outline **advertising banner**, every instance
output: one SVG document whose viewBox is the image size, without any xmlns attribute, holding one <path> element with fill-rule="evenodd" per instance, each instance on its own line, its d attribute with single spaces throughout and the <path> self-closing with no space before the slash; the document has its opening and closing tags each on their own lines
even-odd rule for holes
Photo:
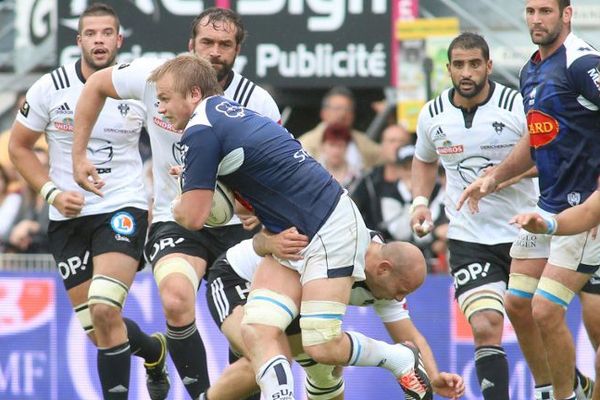
<svg viewBox="0 0 600 400">
<path fill-rule="evenodd" d="M 0 273 L 0 399 L 5 400 L 59 400 L 70 399 L 101 400 L 101 392 L 96 369 L 96 351 L 85 335 L 70 305 L 58 274 L 22 274 Z M 464 400 L 482 400 L 476 377 L 473 358 L 474 348 L 469 326 L 458 310 L 453 299 L 453 285 L 448 276 L 429 276 L 422 288 L 408 297 L 408 305 L 413 321 L 429 342 L 441 370 L 458 372 L 465 379 L 467 388 Z M 165 323 L 154 280 L 151 274 L 139 273 L 126 301 L 125 314 L 137 322 L 145 332 L 165 331 Z M 402 390 L 388 371 L 377 368 L 347 367 L 345 371 L 346 387 L 345 398 L 351 400 L 403 398 Z M 205 304 L 205 292 L 203 284 L 197 302 L 197 326 L 206 347 L 211 381 L 215 380 L 227 364 L 228 353 L 226 342 L 211 319 Z M 509 359 L 511 378 L 511 400 L 529 400 L 533 398 L 533 382 L 510 325 L 506 322 L 504 345 Z M 579 304 L 575 300 L 569 309 L 567 320 L 575 339 L 579 369 L 593 377 L 594 354 L 581 321 Z M 367 307 L 350 307 L 344 321 L 344 329 L 358 331 L 375 338 L 390 342 L 389 337 L 378 317 Z M 147 400 L 148 396 L 145 386 L 145 372 L 140 358 L 132 357 L 130 400 Z M 173 365 L 168 363 L 172 385 L 169 400 L 183 400 L 188 398 Z M 294 364 L 297 399 L 306 399 L 303 391 L 304 373 Z"/>
<path fill-rule="evenodd" d="M 170 57 L 176 54 L 187 51 L 190 25 L 194 17 L 205 8 L 216 6 L 230 7 L 241 15 L 249 34 L 235 66 L 236 70 L 252 80 L 281 88 L 329 87 L 335 85 L 344 85 L 354 87 L 384 87 L 390 85 L 390 44 L 392 36 L 391 6 L 388 0 L 353 0 L 312 1 L 296 0 L 184 0 L 120 1 L 112 0 L 107 2 L 113 6 L 120 17 L 125 41 L 119 60 L 126 61 L 142 56 Z M 75 41 L 78 17 L 87 5 L 85 1 L 72 0 L 59 2 L 58 50 L 60 63 L 66 63 L 80 56 Z"/>
<path fill-rule="evenodd" d="M 57 33 L 57 9 L 56 0 L 19 0 L 15 5 L 15 30 L 16 32 L 14 50 L 14 58 L 11 63 L 17 73 L 24 73 L 41 64 L 47 66 L 49 62 L 56 61 L 54 58 Z"/>
</svg>

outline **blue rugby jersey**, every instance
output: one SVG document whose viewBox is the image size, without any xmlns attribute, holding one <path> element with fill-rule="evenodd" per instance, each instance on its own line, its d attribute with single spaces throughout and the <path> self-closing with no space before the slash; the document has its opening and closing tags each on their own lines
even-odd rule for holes
<svg viewBox="0 0 600 400">
<path fill-rule="evenodd" d="M 335 207 L 343 191 L 341 187 L 326 170 L 303 150 L 299 142 L 284 128 L 271 120 L 221 96 L 213 96 L 201 102 L 187 126 L 181 141 L 184 154 L 183 191 L 198 189 L 214 189 L 217 178 L 236 191 L 253 206 L 256 214 L 267 229 L 276 233 L 294 226 L 302 233 L 312 238 L 327 219 Z"/>
<path fill-rule="evenodd" d="M 538 52 L 534 53 L 530 60 L 522 69 L 520 78 L 521 88 L 530 137 L 531 153 L 539 172 L 540 194 L 539 207 L 549 212 L 556 213 L 582 202 L 597 188 L 597 179 L 600 167 L 600 53 L 587 43 L 571 33 L 560 48 L 544 60 L 540 60 Z"/>
</svg>

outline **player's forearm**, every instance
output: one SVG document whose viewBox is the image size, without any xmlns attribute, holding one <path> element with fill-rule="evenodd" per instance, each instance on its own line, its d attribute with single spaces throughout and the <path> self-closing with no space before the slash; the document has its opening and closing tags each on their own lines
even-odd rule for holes
<svg viewBox="0 0 600 400">
<path fill-rule="evenodd" d="M 72 150 L 73 158 L 84 157 L 86 154 L 86 149 L 94 126 L 104 106 L 107 97 L 118 97 L 112 86 L 112 81 L 109 85 L 103 81 L 110 79 L 110 75 L 104 70 L 92 74 L 84 86 L 79 98 L 76 109 L 74 121 L 73 140 Z"/>
<path fill-rule="evenodd" d="M 498 165 L 491 173 L 495 180 L 498 184 L 505 181 L 527 172 L 535 165 L 532 159 L 531 160 L 529 134 L 525 134 L 519 141 L 505 160 Z"/>
<path fill-rule="evenodd" d="M 555 219 L 557 223 L 557 229 L 554 235 L 571 235 L 587 231 L 594 228 L 600 224 L 600 192 L 596 191 L 582 204 L 568 209 L 555 216 Z"/>
<path fill-rule="evenodd" d="M 426 370 L 430 378 L 433 379 L 439 374 L 439 370 L 432 351 L 427 341 L 421 334 L 417 334 L 412 341 L 416 344 L 419 349 Z"/>
<path fill-rule="evenodd" d="M 429 198 L 432 192 L 436 182 L 438 166 L 437 162 L 429 163 L 420 160 L 415 157 L 413 159 L 411 176 L 412 194 L 413 198 L 421 196 Z"/>
</svg>

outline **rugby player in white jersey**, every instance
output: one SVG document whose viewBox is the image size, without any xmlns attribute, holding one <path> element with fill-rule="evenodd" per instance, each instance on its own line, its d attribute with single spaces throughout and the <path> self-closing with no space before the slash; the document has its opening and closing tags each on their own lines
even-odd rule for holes
<svg viewBox="0 0 600 400">
<path fill-rule="evenodd" d="M 484 400 L 505 400 L 509 398 L 509 377 L 508 364 L 502 344 L 504 301 L 511 261 L 509 253 L 511 245 L 518 235 L 518 229 L 506 223 L 514 214 L 535 207 L 535 191 L 532 179 L 524 179 L 489 196 L 480 206 L 482 212 L 473 214 L 466 210 L 456 211 L 456 204 L 464 188 L 476 179 L 485 169 L 498 164 L 506 157 L 525 132 L 526 124 L 521 95 L 516 91 L 488 79 L 492 69 L 487 42 L 480 36 L 472 33 L 463 33 L 453 40 L 448 49 L 448 69 L 454 86 L 423 106 L 418 119 L 416 152 L 412 166 L 413 198 L 411 225 L 418 235 L 426 234 L 432 224 L 428 201 L 435 183 L 439 160 L 446 171 L 446 212 L 450 220 L 448 233 L 451 271 L 454 278 L 456 300 L 471 326 L 475 344 L 475 367 Z"/>
<path fill-rule="evenodd" d="M 103 198 L 81 190 L 74 181 L 69 156 L 71 149 L 74 111 L 86 80 L 93 72 L 112 65 L 123 40 L 119 32 L 119 19 L 112 7 L 102 4 L 94 4 L 86 9 L 79 19 L 77 42 L 81 50 L 81 58 L 76 62 L 62 66 L 39 79 L 27 92 L 27 101 L 17 116 L 9 144 L 11 158 L 17 169 L 31 186 L 39 191 L 50 205 L 49 244 L 75 312 L 85 331 L 98 348 L 98 369 L 104 399 L 127 399 L 130 370 L 130 356 L 134 354 L 145 359 L 150 397 L 154 400 L 167 398 L 169 386 L 165 368 L 166 342 L 163 334 L 145 335 L 135 322 L 121 316 L 121 311 L 138 267 L 143 264 L 143 249 L 147 225 L 147 202 L 144 195 L 141 173 L 141 160 L 138 148 L 140 133 L 146 117 L 144 106 L 140 102 L 109 100 L 102 108 L 88 145 L 84 148 L 104 181 Z M 46 135 L 49 148 L 49 173 L 39 162 L 32 148 L 41 134 Z"/>
<path fill-rule="evenodd" d="M 158 112 L 155 86 L 145 81 L 151 72 L 165 60 L 142 59 L 101 71 L 90 78 L 84 90 L 84 99 L 79 102 L 74 134 L 73 161 L 77 181 L 85 188 L 100 192 L 87 181 L 88 174 L 100 180 L 95 168 L 86 158 L 84 150 L 92 127 L 103 102 L 107 97 L 142 100 L 148 111 L 147 125 L 153 154 L 152 167 L 155 190 L 151 225 L 146 246 L 146 256 L 153 268 L 167 321 L 167 341 L 170 355 L 191 398 L 196 399 L 209 385 L 204 345 L 195 324 L 195 308 L 196 292 L 208 266 L 221 254 L 236 243 L 251 236 L 243 228 L 237 216 L 227 226 L 188 232 L 174 221 L 171 211 L 171 203 L 178 193 L 178 183 L 169 173 L 170 168 L 181 163 L 179 143 L 181 132 L 176 129 Z M 233 65 L 246 34 L 241 19 L 231 9 L 211 8 L 201 13 L 192 23 L 191 36 L 188 45 L 190 51 L 210 61 L 217 74 L 226 96 L 278 122 L 281 116 L 274 101 L 265 90 L 232 70 Z"/>
<path fill-rule="evenodd" d="M 371 243 L 367 251 L 365 269 L 366 280 L 353 285 L 349 304 L 356 306 L 373 306 L 395 343 L 411 342 L 418 347 L 422 355 L 423 362 L 435 391 L 444 397 L 457 398 L 464 393 L 464 384 L 459 375 L 439 371 L 430 347 L 425 339 L 411 321 L 405 297 L 421 285 L 427 272 L 424 257 L 418 248 L 409 243 L 393 242 L 386 244 L 377 232 L 371 231 Z M 252 278 L 262 259 L 253 248 L 253 240 L 247 239 L 231 248 L 214 263 L 207 275 L 207 304 L 214 320 L 228 340 L 232 348 L 239 353 L 245 353 L 241 334 L 241 323 L 243 315 L 243 306 L 246 302 Z M 313 400 L 342 399 L 346 387 L 340 368 L 317 363 L 304 353 L 301 345 L 299 319 L 295 319 L 286 331 L 294 359 L 304 368 L 307 376 L 305 387 L 308 398 Z M 258 389 L 254 374 L 247 358 L 242 358 L 227 369 L 201 399 L 236 400 L 247 396 Z M 300 259 L 298 254 L 308 243 L 307 237 L 298 233 L 295 227 L 274 235 L 257 234 L 254 242 L 260 254 L 274 254 L 287 259 Z M 390 274 L 389 270 L 397 270 L 398 274 Z"/>
</svg>

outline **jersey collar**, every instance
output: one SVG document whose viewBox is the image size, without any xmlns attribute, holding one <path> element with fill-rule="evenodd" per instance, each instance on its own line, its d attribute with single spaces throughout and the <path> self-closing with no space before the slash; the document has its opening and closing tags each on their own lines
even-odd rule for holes
<svg viewBox="0 0 600 400">
<path fill-rule="evenodd" d="M 86 80 L 82 72 L 81 65 L 81 59 L 78 59 L 76 63 L 75 64 L 75 70 L 76 74 L 80 81 L 84 84 L 86 83 Z"/>
<path fill-rule="evenodd" d="M 228 73 L 227 77 L 226 82 L 223 88 L 223 92 L 225 92 L 228 88 L 232 82 L 234 78 L 234 71 L 232 70 Z"/>
<path fill-rule="evenodd" d="M 471 128 L 475 114 L 478 108 L 483 105 L 487 104 L 493 95 L 496 86 L 495 81 L 489 80 L 490 89 L 487 98 L 481 103 L 469 110 L 460 106 L 456 105 L 453 101 L 453 96 L 455 92 L 455 88 L 451 88 L 448 93 L 450 103 L 456 108 L 458 108 L 462 112 L 465 124 L 465 126 L 467 129 Z"/>
</svg>

